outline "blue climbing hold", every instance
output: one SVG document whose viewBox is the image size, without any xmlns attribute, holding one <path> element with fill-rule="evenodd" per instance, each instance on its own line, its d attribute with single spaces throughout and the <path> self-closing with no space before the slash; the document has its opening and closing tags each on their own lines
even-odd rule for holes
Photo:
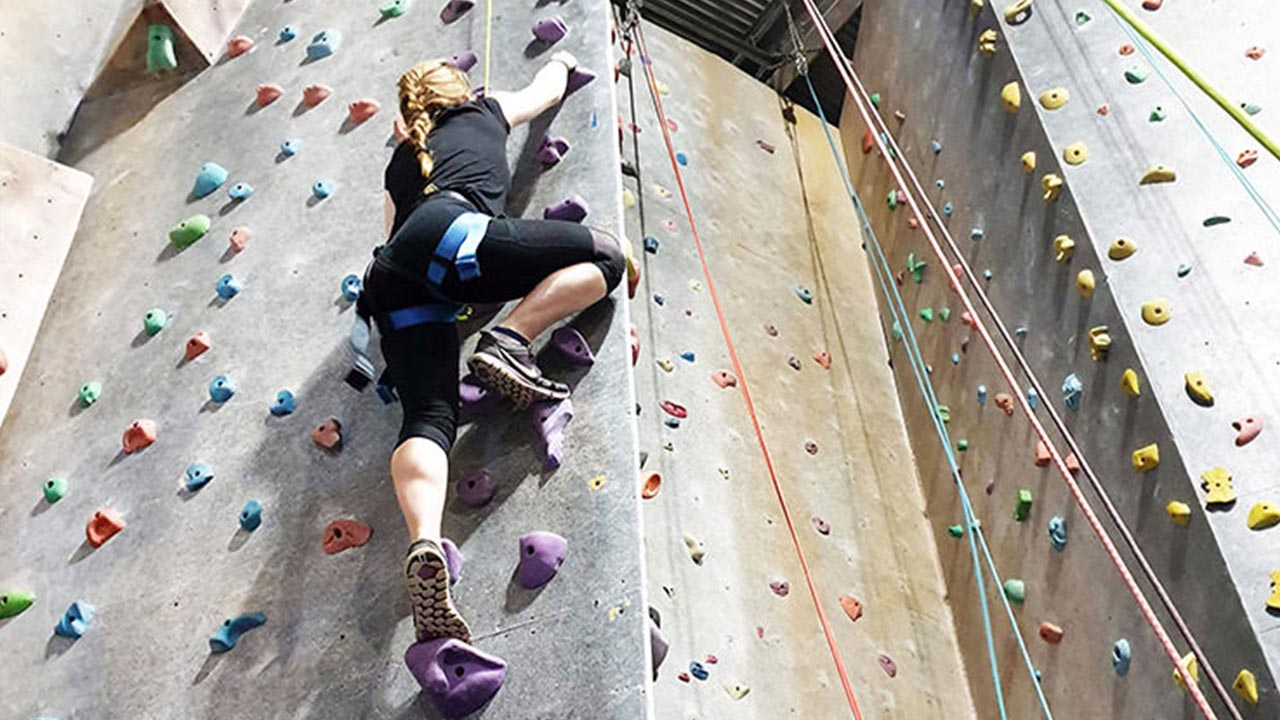
<svg viewBox="0 0 1280 720">
<path fill-rule="evenodd" d="M 812 292 L 808 289 L 797 284 L 793 289 L 798 298 L 807 304 L 811 304 L 813 299 Z"/>
<path fill-rule="evenodd" d="M 307 57 L 311 60 L 317 60 L 333 54 L 338 48 L 341 42 L 341 35 L 337 30 L 325 29 L 315 34 L 306 48 Z"/>
<path fill-rule="evenodd" d="M 1057 516 L 1051 518 L 1048 524 L 1048 533 L 1052 547 L 1056 551 L 1060 552 L 1064 550 L 1067 544 L 1067 526 L 1064 518 Z"/>
<path fill-rule="evenodd" d="M 55 627 L 54 634 L 73 639 L 77 639 L 83 636 L 96 613 L 95 608 L 87 603 L 80 601 L 73 601 L 65 612 L 62 618 Z"/>
<path fill-rule="evenodd" d="M 301 140 L 292 138 L 282 141 L 280 148 L 280 153 L 287 157 L 292 157 L 301 149 Z"/>
<path fill-rule="evenodd" d="M 285 416 L 291 414 L 296 408 L 296 403 L 294 394 L 290 391 L 286 389 L 278 392 L 274 401 L 270 407 L 271 414 L 277 416 Z"/>
<path fill-rule="evenodd" d="M 1117 675 L 1122 677 L 1126 675 L 1129 670 L 1131 657 L 1131 646 L 1127 639 L 1122 638 L 1117 640 L 1113 647 L 1111 660 L 1114 668 Z"/>
<path fill-rule="evenodd" d="M 676 154 L 676 159 L 678 163 L 682 166 L 688 166 L 688 161 L 687 157 L 684 152 L 680 152 Z"/>
<path fill-rule="evenodd" d="M 219 297 L 225 300 L 233 299 L 242 290 L 243 286 L 240 280 L 231 274 L 226 274 L 218 279 L 216 286 L 216 291 Z"/>
<path fill-rule="evenodd" d="M 665 306 L 665 297 L 659 294 L 654 294 L 653 299 L 656 304 L 660 306 Z"/>
<path fill-rule="evenodd" d="M 1072 373 L 1067 376 L 1064 380 L 1061 388 L 1065 405 L 1071 410 L 1075 411 L 1079 409 L 1083 390 L 1083 386 L 1081 381 L 1076 374 Z"/>
<path fill-rule="evenodd" d="M 943 147 L 940 141 L 936 139 L 930 141 L 930 148 L 933 154 L 937 155 L 941 153 Z"/>
<path fill-rule="evenodd" d="M 992 271 L 988 268 L 983 270 L 983 276 L 984 280 L 990 281 L 992 279 L 993 275 Z M 1023 333 L 1025 335 L 1025 329 Z"/>
<path fill-rule="evenodd" d="M 331 195 L 335 188 L 333 181 L 328 179 L 316 180 L 312 187 L 312 191 L 315 198 L 323 200 Z"/>
<path fill-rule="evenodd" d="M 188 466 L 186 470 L 186 486 L 189 491 L 194 492 L 200 490 L 214 478 L 213 470 L 208 464 L 201 462 L 195 462 Z"/>
<path fill-rule="evenodd" d="M 978 385 L 976 395 L 977 397 L 977 401 L 980 406 L 984 406 L 988 393 L 988 388 L 984 385 Z"/>
<path fill-rule="evenodd" d="M 211 652 L 220 653 L 234 649 L 243 634 L 266 623 L 266 615 L 260 612 L 240 615 L 234 618 L 226 620 L 210 638 Z"/>
<path fill-rule="evenodd" d="M 945 181 L 940 178 L 935 181 L 936 188 L 941 189 L 945 189 Z"/>
<path fill-rule="evenodd" d="M 237 201 L 242 201 L 247 199 L 252 196 L 254 190 L 252 186 L 246 183 L 237 183 L 229 188 L 228 194 L 231 199 Z"/>
<path fill-rule="evenodd" d="M 354 302 L 358 300 L 363 290 L 362 280 L 358 275 L 350 274 L 343 278 L 341 289 L 344 299 L 350 302 Z"/>
<path fill-rule="evenodd" d="M 951 217 L 953 213 L 953 204 L 949 201 L 943 205 L 942 211 L 943 215 L 947 217 Z"/>
<path fill-rule="evenodd" d="M 696 357 L 694 352 L 685 352 L 680 354 L 680 357 L 686 361 L 691 363 L 695 362 Z"/>
<path fill-rule="evenodd" d="M 672 417 L 668 417 L 664 419 L 664 423 L 669 427 L 673 428 L 677 428 L 680 426 L 680 422 L 678 418 Z"/>
<path fill-rule="evenodd" d="M 280 30 L 278 38 L 282 42 L 290 41 L 296 38 L 298 34 L 298 29 L 291 25 L 286 25 Z"/>
<path fill-rule="evenodd" d="M 232 380 L 226 375 L 219 375 L 212 380 L 209 386 L 209 394 L 212 401 L 216 403 L 223 403 L 230 399 L 235 393 L 235 386 Z"/>
<path fill-rule="evenodd" d="M 953 353 L 951 356 L 951 361 L 954 365 L 958 365 L 959 361 L 960 361 L 960 357 L 958 353 Z"/>
<path fill-rule="evenodd" d="M 709 677 L 709 673 L 701 663 L 696 661 L 690 662 L 690 674 L 697 679 L 705 681 Z"/>
<path fill-rule="evenodd" d="M 657 238 L 653 236 L 646 236 L 643 240 L 643 247 L 645 251 L 651 254 L 657 254 L 659 247 L 659 242 Z"/>
<path fill-rule="evenodd" d="M 255 530 L 261 525 L 262 519 L 262 505 L 257 499 L 250 499 L 242 509 L 239 515 L 239 525 L 243 530 L 251 532 Z"/>
<path fill-rule="evenodd" d="M 206 162 L 201 166 L 194 183 L 192 193 L 197 198 L 202 198 L 214 192 L 227 180 L 228 172 L 225 168 L 213 162 Z"/>
<path fill-rule="evenodd" d="M 1026 392 L 1026 396 L 1028 404 L 1032 410 L 1037 408 L 1039 400 L 1038 394 L 1034 388 L 1028 388 Z"/>
<path fill-rule="evenodd" d="M 978 227 L 974 227 L 971 231 L 971 239 L 974 241 L 979 241 L 983 239 L 984 235 L 983 229 Z"/>
<path fill-rule="evenodd" d="M 1028 333 L 1028 329 L 1024 325 L 1019 325 L 1014 328 L 1014 333 L 1019 339 L 1024 338 Z"/>
</svg>

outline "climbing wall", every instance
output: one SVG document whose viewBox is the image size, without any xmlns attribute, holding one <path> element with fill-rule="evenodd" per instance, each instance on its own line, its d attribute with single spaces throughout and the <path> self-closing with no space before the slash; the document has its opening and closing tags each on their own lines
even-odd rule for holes
<svg viewBox="0 0 1280 720">
<path fill-rule="evenodd" d="M 0 589 L 34 591 L 35 605 L 0 624 L 6 664 L 0 708 L 3 717 L 219 717 L 407 718 L 436 716 L 401 661 L 414 633 L 399 568 L 407 542 L 386 469 L 401 411 L 344 385 L 353 308 L 341 295 L 343 276 L 361 273 L 383 230 L 382 171 L 391 153 L 397 75 L 421 59 L 485 48 L 484 3 L 446 26 L 437 15 L 443 3 L 417 2 L 400 18 L 380 18 L 377 3 L 258 0 L 235 30 L 255 42 L 249 53 L 218 61 L 112 137 L 97 130 L 117 108 L 150 93 L 122 94 L 82 109 L 71 139 L 96 184 L 0 441 Z M 626 305 L 614 296 L 574 321 L 596 350 L 596 365 L 584 372 L 551 355 L 543 367 L 575 384 L 576 417 L 567 429 L 564 465 L 548 472 L 531 417 L 499 410 L 464 427 L 454 453 L 454 480 L 486 468 L 497 481 L 497 494 L 485 508 L 469 509 L 450 497 L 443 527 L 467 558 L 456 596 L 482 648 L 509 662 L 507 685 L 482 715 L 494 718 L 635 718 L 646 716 L 648 675 Z M 510 140 L 510 158 L 517 182 L 510 214 L 533 216 L 573 192 L 588 201 L 591 223 L 618 233 L 621 213 L 614 98 L 608 80 L 596 80 Z M 547 58 L 529 31 L 536 19 L 560 14 L 571 29 L 561 46 L 597 70 L 609 67 L 608 6 L 603 0 L 578 0 L 555 7 L 494 3 L 491 86 L 509 88 L 528 81 Z M 556 531 L 570 542 L 560 575 L 539 591 L 524 591 L 514 579 L 519 535 L 536 530 Z M 369 524 L 369 543 L 331 556 L 321 548 L 327 524 L 343 517 Z M 267 624 L 244 635 L 230 653 L 210 654 L 210 637 L 228 617 L 264 612 Z M 52 633 L 70 603 L 79 600 L 98 610 L 83 637 L 74 642 Z M 101 508 L 115 508 L 127 525 L 97 550 L 86 542 L 86 523 Z M 199 212 L 213 218 L 209 234 L 181 252 L 169 243 L 168 230 Z M 227 184 L 205 199 L 188 197 L 199 167 L 213 161 L 230 170 Z M 559 166 L 541 173 L 535 151 L 547 131 L 567 137 L 573 146 Z M 121 450 L 121 433 L 140 417 L 156 421 L 156 444 L 130 455 Z M 341 448 L 328 451 L 312 441 L 312 431 L 330 416 L 341 421 Z M 329 57 L 308 61 L 305 47 L 323 29 L 342 37 Z M 209 464 L 214 477 L 202 490 L 187 491 L 184 472 L 195 461 Z M 362 124 L 348 120 L 348 103 L 364 98 L 380 101 L 382 110 Z M 250 533 L 237 520 L 250 499 L 262 503 L 262 525 Z M 267 410 L 283 388 L 296 396 L 296 412 L 278 418 Z M 332 95 L 312 109 L 300 102 L 305 86 L 327 84 Z M 237 389 L 227 402 L 212 402 L 208 387 L 221 374 Z M 188 339 L 203 330 L 212 347 L 190 361 L 183 360 Z M 66 496 L 50 505 L 41 488 L 53 476 L 67 480 Z M 240 294 L 225 301 L 214 290 L 224 273 L 240 280 Z M 153 337 L 144 332 L 144 313 L 163 309 L 168 323 Z M 259 108 L 255 87 L 278 83 L 284 96 Z M 101 398 L 86 408 L 76 394 L 88 382 L 101 382 Z M 227 190 L 239 182 L 253 186 L 251 198 L 231 203 Z M 250 238 L 238 254 L 228 242 L 237 227 Z M 332 182 L 332 193 L 321 200 L 311 190 L 320 179 Z M 298 29 L 294 40 L 276 39 L 286 25 Z M 76 144 L 81 129 L 95 141 Z M 280 151 L 291 138 L 297 154 Z M 483 60 L 471 73 L 481 83 Z"/>
<path fill-rule="evenodd" d="M 1171 83 L 1190 102 L 1185 107 L 1154 69 L 1179 75 L 1165 60 L 1150 60 L 1100 1 L 1037 2 L 1025 23 L 1009 25 L 1001 2 L 972 14 L 968 3 L 867 2 L 854 63 L 941 216 L 1049 393 L 1037 403 L 1057 407 L 1244 718 L 1272 718 L 1280 711 L 1273 673 L 1280 656 L 1276 618 L 1267 604 L 1280 534 L 1251 519 L 1256 504 L 1276 502 L 1276 436 L 1238 437 L 1250 418 L 1271 420 L 1277 411 L 1273 261 L 1276 233 L 1233 175 L 1241 168 L 1265 199 L 1280 190 L 1280 164 L 1181 77 Z M 939 398 L 969 492 L 1001 573 L 1025 582 L 1025 603 L 1013 610 L 1053 712 L 1069 717 L 1201 717 L 1173 679 L 1173 668 L 1053 466 L 1037 467 L 1037 438 L 1020 412 L 1006 417 L 993 398 L 1009 391 L 979 339 L 959 318 L 958 300 L 906 208 L 886 201 L 895 186 L 880 155 L 863 144 L 864 125 L 848 99 L 841 133 L 857 187 L 887 253 Z M 955 486 L 883 295 L 880 308 L 908 428 L 926 486 L 929 513 L 981 716 L 995 717 L 995 703 L 968 545 L 946 531 L 963 520 Z M 1248 50 L 1277 38 L 1278 19 L 1266 3 L 1146 5 L 1125 1 L 1234 101 L 1267 109 L 1277 103 L 1272 56 Z M 1031 682 L 993 589 L 996 649 L 1011 717 L 1040 717 Z M 1256 706 L 1229 690 L 1242 669 L 1254 673 L 1262 697 Z M 1090 330 L 1105 325 L 1113 342 L 1104 361 L 1091 359 Z M 1123 638 L 1133 648 L 1129 672 L 1121 677 L 1112 666 L 1113 646 Z M 1046 527 L 1054 516 L 1066 520 L 1068 546 L 1055 553 Z M 1155 164 L 1175 169 L 1176 182 L 1139 184 Z M 1158 445 L 1158 467 L 1139 473 L 1134 452 Z M 1044 200 L 1042 180 L 1050 172 L 1066 179 L 1057 200 Z M 1063 640 L 1054 646 L 1036 636 L 1043 621 L 1062 626 Z M 1033 500 L 1025 522 L 1014 518 L 1020 490 L 1030 490 Z M 1071 408 L 1062 387 L 1072 374 L 1081 382 L 1077 408 Z M 1000 98 L 1008 83 L 1017 83 L 1021 107 L 1005 108 Z M 1196 126 L 1193 110 L 1226 150 L 1223 159 Z M 1180 655 L 1189 649 L 1163 609 L 1159 611 Z M 1095 275 L 1091 297 L 1076 289 L 1083 269 Z M 1121 390 L 1125 369 L 1134 370 L 1140 395 Z M 1169 502 L 1188 505 L 1184 524 L 1171 521 Z M 1212 400 L 1185 377 L 1203 371 Z M 1054 241 L 1063 235 L 1075 243 L 1060 261 Z M 1112 245 L 1123 236 L 1138 250 L 1127 258 Z M 909 254 L 927 263 L 918 281 L 909 270 Z M 979 40 L 994 29 L 994 53 L 980 52 Z M 1035 152 L 1035 170 L 1023 171 L 1026 152 Z M 1211 700 L 1220 717 L 1230 717 L 1222 700 Z M 1238 154 L 1260 150 L 1256 165 Z M 1139 573 L 1130 552 L 1121 555 Z"/>
<path fill-rule="evenodd" d="M 646 26 L 649 49 L 690 199 L 723 308 L 755 405 L 817 591 L 865 718 L 975 718 L 919 488 L 875 315 L 871 276 L 862 260 L 856 223 L 818 120 L 797 107 L 794 124 L 785 121 L 777 95 L 723 61 L 652 26 Z M 643 269 L 633 309 L 640 345 L 636 376 L 641 448 L 648 593 L 671 647 L 654 689 L 657 718 L 838 718 L 851 716 L 739 387 L 725 385 L 731 365 L 637 54 L 631 57 L 637 115 L 631 115 L 627 78 L 618 83 L 626 159 L 639 166 L 639 178 L 624 177 L 627 227 Z"/>
</svg>

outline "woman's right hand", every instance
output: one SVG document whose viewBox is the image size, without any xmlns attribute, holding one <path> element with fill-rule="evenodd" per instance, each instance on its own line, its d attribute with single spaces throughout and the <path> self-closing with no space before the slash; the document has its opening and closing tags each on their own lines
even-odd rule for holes
<svg viewBox="0 0 1280 720">
<path fill-rule="evenodd" d="M 559 62 L 565 65 L 569 73 L 571 73 L 578 68 L 578 61 L 574 55 L 566 51 L 562 50 L 556 52 L 551 56 L 550 61 L 555 62 Z"/>
</svg>

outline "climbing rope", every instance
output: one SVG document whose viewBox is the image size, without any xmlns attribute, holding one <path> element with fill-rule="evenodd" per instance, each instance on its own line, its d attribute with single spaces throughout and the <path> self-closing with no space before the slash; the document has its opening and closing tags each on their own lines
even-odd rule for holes
<svg viewBox="0 0 1280 720">
<path fill-rule="evenodd" d="M 635 37 L 640 51 L 640 58 L 686 215 L 688 219 L 710 297 L 712 301 L 730 360 L 739 381 L 739 386 L 764 461 L 818 618 L 849 707 L 856 720 L 863 719 L 843 660 L 827 617 L 822 605 L 794 523 L 755 408 L 748 381 L 733 342 L 725 314 L 721 306 L 679 167 L 647 46 L 640 17 L 636 13 L 633 17 Z"/>
<path fill-rule="evenodd" d="M 1086 520 L 1128 589 L 1191 697 L 1204 717 L 1216 720 L 1216 715 L 1195 680 L 1181 662 L 1178 651 L 1100 520 L 1067 467 L 1062 456 L 1022 392 L 1014 375 L 947 259 L 928 219 L 939 216 L 930 209 L 930 213 L 923 212 L 915 194 L 923 196 L 917 180 L 914 189 L 904 189 L 903 195 L 948 280 L 974 322 L 975 329 L 995 362 L 1000 373 L 1012 390 L 1020 408 L 1040 441 L 1047 449 L 1052 463 L 1059 472 Z M 885 128 L 879 133 L 866 91 L 849 62 L 840 52 L 832 32 L 812 0 L 802 1 L 856 106 L 899 188 L 908 188 L 898 164 L 888 159 L 896 157 L 910 171 L 901 153 L 890 149 L 898 147 Z M 976 288 L 978 283 L 962 257 L 958 257 L 970 283 Z M 1006 342 L 1012 344 L 988 301 L 985 306 L 1005 335 Z"/>
</svg>

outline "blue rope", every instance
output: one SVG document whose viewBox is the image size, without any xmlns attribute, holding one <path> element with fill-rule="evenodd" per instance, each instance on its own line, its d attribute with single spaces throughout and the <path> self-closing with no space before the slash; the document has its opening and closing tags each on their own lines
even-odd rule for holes
<svg viewBox="0 0 1280 720">
<path fill-rule="evenodd" d="M 1133 44 L 1143 55 L 1165 85 L 1173 94 L 1218 154 L 1275 231 L 1280 235 L 1280 216 L 1260 194 L 1245 174 L 1202 121 L 1183 96 L 1174 86 L 1156 58 L 1149 45 L 1128 24 L 1121 21 L 1112 9 L 1108 8 L 1110 17 L 1130 38 Z"/>
<path fill-rule="evenodd" d="M 979 546 L 996 586 L 1027 669 L 1032 679 L 1043 715 L 1048 720 L 1053 717 L 1008 599 L 1003 592 L 999 575 L 962 479 L 949 436 L 938 410 L 938 402 L 904 302 L 892 278 L 892 272 L 858 194 L 854 189 L 846 166 L 832 137 L 824 110 L 806 71 L 801 71 L 817 109 L 828 143 L 844 184 L 873 250 L 876 278 L 887 300 L 895 322 L 902 328 L 908 355 L 917 385 L 930 410 L 930 415 L 958 490 L 966 522 L 974 575 L 980 600 L 988 656 L 997 703 L 1001 720 L 1008 720 L 995 647 L 989 607 L 979 553 Z"/>
</svg>

